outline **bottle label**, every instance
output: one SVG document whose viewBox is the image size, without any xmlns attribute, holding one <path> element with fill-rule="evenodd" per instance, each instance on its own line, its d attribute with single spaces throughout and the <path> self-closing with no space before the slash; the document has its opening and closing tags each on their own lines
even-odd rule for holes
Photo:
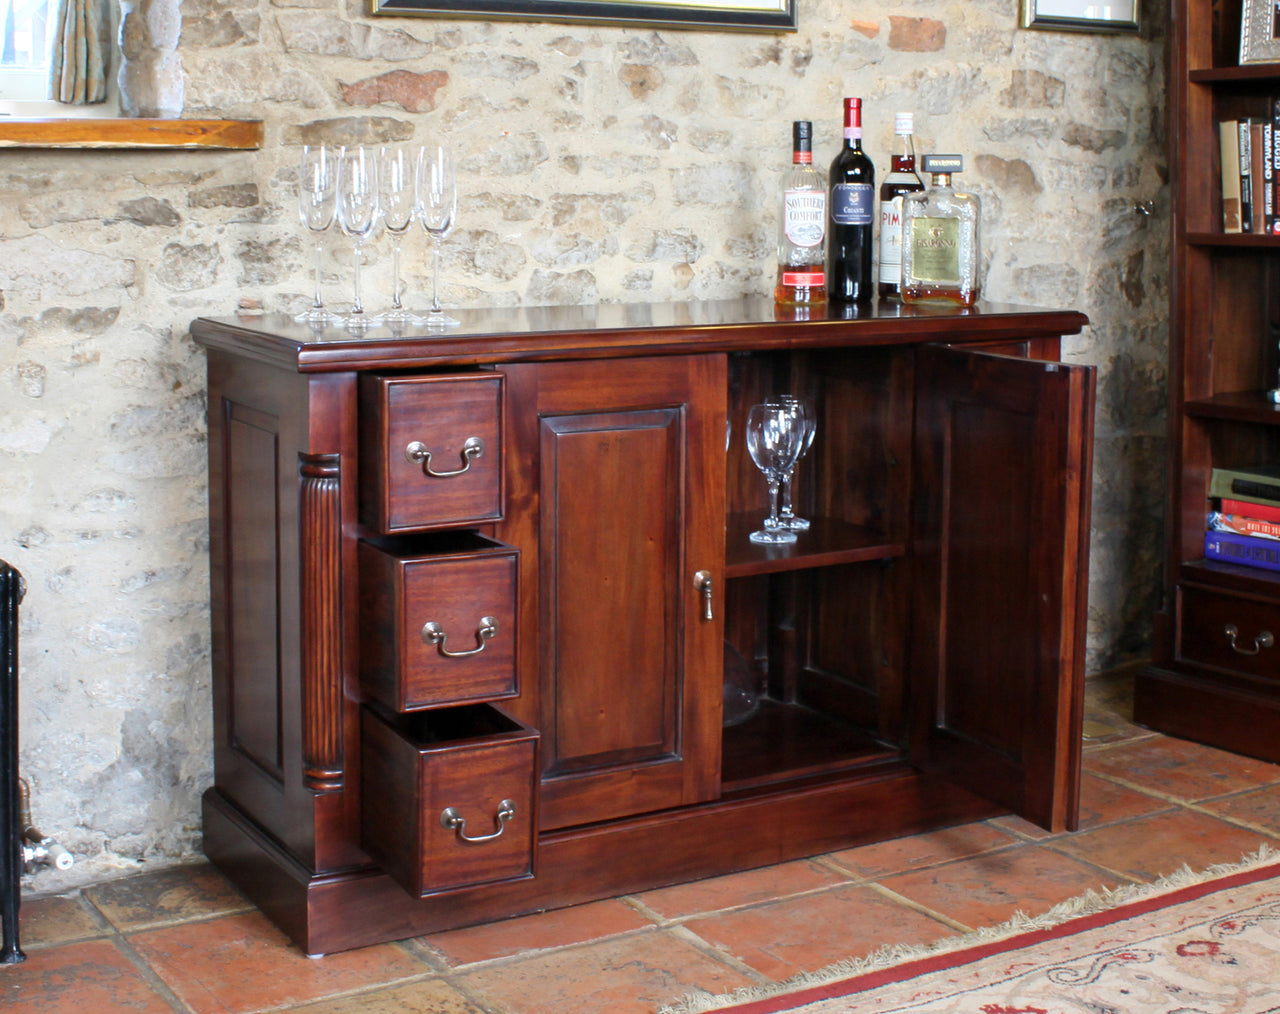
<svg viewBox="0 0 1280 1014">
<path fill-rule="evenodd" d="M 881 201 L 879 279 L 881 283 L 897 285 L 901 284 L 902 242 L 902 217 L 903 197 L 899 195 L 888 201 Z"/>
<path fill-rule="evenodd" d="M 824 241 L 826 220 L 826 196 L 821 190 L 788 190 L 784 192 L 783 209 L 783 231 L 789 242 L 795 246 L 807 248 L 816 247 Z"/>
<path fill-rule="evenodd" d="M 793 271 L 783 270 L 781 280 L 784 286 L 799 288 L 825 288 L 825 271 L 820 269 L 807 268 Z"/>
<path fill-rule="evenodd" d="M 832 188 L 832 206 L 831 217 L 835 223 L 843 225 L 871 225 L 874 220 L 874 195 L 872 185 L 863 183 L 837 184 Z"/>
<path fill-rule="evenodd" d="M 919 217 L 913 219 L 910 241 L 912 246 L 912 280 L 959 286 L 961 279 L 960 220 L 953 218 Z"/>
</svg>

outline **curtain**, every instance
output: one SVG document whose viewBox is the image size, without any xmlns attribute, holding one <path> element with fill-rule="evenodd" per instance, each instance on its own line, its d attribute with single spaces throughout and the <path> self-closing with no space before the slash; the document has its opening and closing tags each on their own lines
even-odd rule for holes
<svg viewBox="0 0 1280 1014">
<path fill-rule="evenodd" d="M 53 41 L 51 97 L 62 103 L 84 105 L 103 102 L 107 95 L 107 63 L 110 50 L 110 21 L 106 0 L 60 0 Z"/>
</svg>

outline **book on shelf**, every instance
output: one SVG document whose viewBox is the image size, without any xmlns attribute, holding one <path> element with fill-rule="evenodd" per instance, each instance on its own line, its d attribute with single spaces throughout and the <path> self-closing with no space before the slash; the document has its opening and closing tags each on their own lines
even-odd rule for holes
<svg viewBox="0 0 1280 1014">
<path fill-rule="evenodd" d="M 1248 118 L 1237 121 L 1238 170 L 1240 178 L 1240 212 L 1242 233 L 1253 233 L 1254 198 L 1251 172 L 1252 162 L 1252 135 Z"/>
<path fill-rule="evenodd" d="M 1209 496 L 1232 499 L 1275 506 L 1280 506 L 1280 466 L 1257 466 L 1259 467 L 1235 469 L 1213 468 L 1211 475 Z"/>
<path fill-rule="evenodd" d="M 1219 122 L 1220 156 L 1220 171 L 1222 196 L 1223 232 L 1230 234 L 1242 233 L 1241 202 L 1241 183 L 1238 170 L 1239 160 L 1239 145 L 1238 122 L 1234 120 L 1224 120 Z"/>
<path fill-rule="evenodd" d="M 1273 195 L 1268 185 L 1265 173 L 1264 140 L 1263 120 L 1251 118 L 1247 121 L 1250 140 L 1250 173 L 1252 198 L 1251 211 L 1251 230 L 1254 234 L 1261 235 L 1267 232 L 1267 222 L 1272 216 L 1270 205 Z"/>
<path fill-rule="evenodd" d="M 1280 543 L 1265 539 L 1225 532 L 1208 531 L 1205 536 L 1204 553 L 1206 559 L 1280 571 Z"/>
<path fill-rule="evenodd" d="M 1248 517 L 1252 519 L 1280 524 L 1280 506 L 1275 506 L 1229 498 L 1221 498 L 1218 507 L 1220 512 L 1231 515 Z"/>
<path fill-rule="evenodd" d="M 1207 514 L 1207 530 L 1218 532 L 1226 532 L 1280 541 L 1280 523 L 1251 517 L 1245 515 L 1225 513 L 1220 511 L 1214 511 Z"/>
</svg>

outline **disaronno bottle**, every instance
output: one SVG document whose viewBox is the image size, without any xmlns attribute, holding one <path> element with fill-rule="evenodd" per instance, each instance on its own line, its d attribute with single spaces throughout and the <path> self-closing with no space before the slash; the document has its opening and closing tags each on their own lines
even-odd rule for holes
<svg viewBox="0 0 1280 1014">
<path fill-rule="evenodd" d="M 923 170 L 932 176 L 932 187 L 925 192 L 906 194 L 903 199 L 902 298 L 905 303 L 939 302 L 972 307 L 978 297 L 980 201 L 975 195 L 953 190 L 950 177 L 964 168 L 961 155 L 928 155 L 923 157 Z"/>
</svg>

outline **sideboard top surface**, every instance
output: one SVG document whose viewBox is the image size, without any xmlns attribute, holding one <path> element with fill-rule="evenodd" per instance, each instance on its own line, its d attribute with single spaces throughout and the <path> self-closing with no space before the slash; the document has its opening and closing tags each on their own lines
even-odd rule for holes
<svg viewBox="0 0 1280 1014">
<path fill-rule="evenodd" d="M 1075 310 L 1051 310 L 984 302 L 972 308 L 891 304 L 781 310 L 769 298 L 757 297 L 723 301 L 598 304 L 575 306 L 450 309 L 461 325 L 441 331 L 420 326 L 397 328 L 376 325 L 357 335 L 340 324 L 313 328 L 280 313 L 197 319 L 191 334 L 203 346 L 305 372 L 491 364 L 503 362 L 858 345 L 991 341 L 1076 334 L 1089 322 L 1085 315 Z"/>
</svg>

